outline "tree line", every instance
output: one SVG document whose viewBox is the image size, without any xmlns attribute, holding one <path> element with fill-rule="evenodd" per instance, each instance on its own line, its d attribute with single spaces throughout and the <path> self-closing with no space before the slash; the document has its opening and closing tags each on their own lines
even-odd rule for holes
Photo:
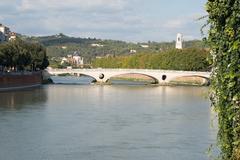
<svg viewBox="0 0 240 160">
<path fill-rule="evenodd" d="M 113 56 L 97 59 L 94 60 L 92 64 L 94 68 L 123 68 L 144 69 L 158 69 L 175 70 L 198 71 L 208 71 L 210 70 L 210 66 L 208 60 L 209 55 L 209 51 L 208 51 L 204 49 L 193 48 L 190 48 L 181 50 L 173 49 L 158 53 L 141 53 L 128 56 Z"/>
<path fill-rule="evenodd" d="M 26 70 L 31 71 L 42 70 L 46 68 L 49 64 L 49 62 L 46 53 L 46 49 L 41 45 L 37 43 L 28 43 L 19 39 L 5 43 L 0 44 L 0 70 L 3 71 L 24 71 Z"/>
</svg>

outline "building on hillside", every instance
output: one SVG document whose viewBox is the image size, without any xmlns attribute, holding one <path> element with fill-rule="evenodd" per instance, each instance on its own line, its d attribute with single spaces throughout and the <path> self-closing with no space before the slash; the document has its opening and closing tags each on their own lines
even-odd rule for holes
<svg viewBox="0 0 240 160">
<path fill-rule="evenodd" d="M 63 63 L 68 63 L 69 62 L 67 58 L 65 57 L 63 57 L 61 61 L 61 65 L 65 64 Z"/>
<path fill-rule="evenodd" d="M 80 56 L 78 55 L 80 54 L 74 53 L 72 59 L 73 57 L 73 65 L 80 66 L 84 65 L 84 58 Z"/>
<path fill-rule="evenodd" d="M 111 58 L 115 56 L 116 55 L 110 54 L 106 54 L 105 57 L 107 58 Z"/>
<path fill-rule="evenodd" d="M 67 55 L 67 58 L 72 58 L 72 55 L 68 54 L 70 55 Z"/>
<path fill-rule="evenodd" d="M 7 27 L 1 24 L 0 25 L 0 42 L 8 41 L 9 37 L 10 29 Z"/>
<path fill-rule="evenodd" d="M 131 48 L 130 53 L 135 54 L 133 53 L 137 53 L 137 50 L 132 49 Z"/>
<path fill-rule="evenodd" d="M 80 67 L 81 65 L 81 68 L 84 64 L 84 58 L 78 55 L 80 54 L 76 51 L 72 54 L 74 55 L 67 55 L 67 57 L 63 57 L 61 60 L 61 64 L 68 63 L 72 65 L 73 66 Z"/>
<path fill-rule="evenodd" d="M 14 32 L 10 32 L 9 37 L 9 41 L 11 41 L 16 40 L 17 36 L 18 35 Z"/>
<path fill-rule="evenodd" d="M 183 49 L 183 35 L 179 33 L 177 35 L 176 45 L 176 49 Z"/>
<path fill-rule="evenodd" d="M 3 42 L 11 40 L 15 40 L 17 35 L 16 34 L 16 33 L 10 31 L 10 28 L 7 27 L 2 24 L 0 24 L 0 42 Z"/>
<path fill-rule="evenodd" d="M 67 50 L 67 46 L 61 46 L 61 48 L 65 50 L 66 48 Z"/>
<path fill-rule="evenodd" d="M 105 57 L 100 56 L 96 56 L 96 59 L 103 59 Z"/>
<path fill-rule="evenodd" d="M 5 36 L 0 30 L 0 43 L 5 41 Z"/>
<path fill-rule="evenodd" d="M 139 45 L 143 48 L 149 48 L 149 45 L 143 44 Z"/>
<path fill-rule="evenodd" d="M 92 47 L 104 47 L 104 45 L 100 44 L 91 44 Z"/>
</svg>

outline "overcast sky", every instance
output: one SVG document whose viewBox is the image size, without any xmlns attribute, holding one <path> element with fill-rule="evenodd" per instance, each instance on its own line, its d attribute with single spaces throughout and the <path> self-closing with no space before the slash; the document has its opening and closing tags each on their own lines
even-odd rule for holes
<svg viewBox="0 0 240 160">
<path fill-rule="evenodd" d="M 1 0 L 0 5 L 0 22 L 10 27 L 12 31 L 28 35 L 51 35 L 59 33 L 63 33 L 71 36 L 80 37 L 93 37 L 105 39 L 112 39 L 136 42 L 151 41 L 170 41 L 175 40 L 177 33 L 182 33 L 185 40 L 196 39 L 201 39 L 200 29 L 204 21 L 197 21 L 198 18 L 205 15 L 204 6 L 207 0 Z"/>
</svg>

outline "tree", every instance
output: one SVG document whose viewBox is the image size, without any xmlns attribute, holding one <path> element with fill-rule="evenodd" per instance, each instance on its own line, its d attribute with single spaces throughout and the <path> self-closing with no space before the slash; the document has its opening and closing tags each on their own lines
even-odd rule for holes
<svg viewBox="0 0 240 160">
<path fill-rule="evenodd" d="M 210 28 L 208 38 L 209 45 L 211 46 L 212 62 L 213 69 L 212 74 L 212 94 L 211 98 L 212 100 L 212 104 L 215 108 L 218 113 L 219 124 L 218 141 L 220 147 L 222 152 L 221 155 L 221 159 L 228 160 L 240 160 L 240 0 L 208 0 L 206 5 L 206 9 L 209 14 L 208 24 L 210 24 Z"/>
<path fill-rule="evenodd" d="M 17 40 L 6 43 L 0 44 L 0 66 L 9 70 L 19 71 L 20 70 L 42 70 L 46 68 L 49 64 L 48 59 L 46 55 L 46 49 L 42 46 L 39 44 L 26 43 L 26 42 L 19 39 L 17 39 Z"/>
<path fill-rule="evenodd" d="M 110 68 L 129 68 L 150 69 L 160 69 L 175 70 L 204 71 L 208 71 L 209 69 L 209 63 L 208 65 L 207 58 L 209 53 L 202 49 L 191 48 L 187 49 L 179 50 L 173 49 L 159 53 L 140 53 L 128 56 L 120 56 L 108 58 L 104 57 L 106 58 L 97 59 L 93 61 L 93 66 L 95 67 Z"/>
</svg>

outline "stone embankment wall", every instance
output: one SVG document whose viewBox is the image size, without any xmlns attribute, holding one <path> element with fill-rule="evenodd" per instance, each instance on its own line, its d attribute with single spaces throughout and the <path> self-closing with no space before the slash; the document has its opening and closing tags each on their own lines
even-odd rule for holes
<svg viewBox="0 0 240 160">
<path fill-rule="evenodd" d="M 23 73 L 0 73 L 0 89 L 7 88 L 20 87 L 24 87 L 37 85 L 41 85 L 42 83 L 42 73 L 40 72 L 25 72 Z"/>
</svg>

